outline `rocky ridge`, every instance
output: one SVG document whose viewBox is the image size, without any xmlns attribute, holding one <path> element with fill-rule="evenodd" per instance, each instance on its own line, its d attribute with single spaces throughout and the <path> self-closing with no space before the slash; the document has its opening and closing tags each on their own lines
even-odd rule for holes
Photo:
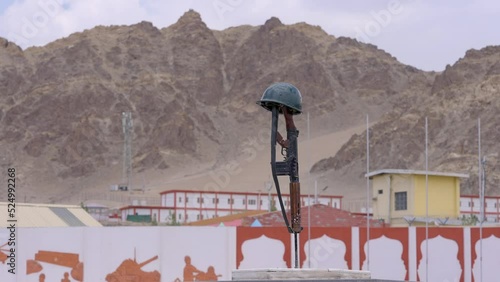
<svg viewBox="0 0 500 282">
<path fill-rule="evenodd" d="M 206 164 L 205 168 L 213 168 L 235 158 L 255 133 L 268 128 L 269 119 L 255 103 L 267 86 L 276 81 L 287 81 L 298 86 L 304 97 L 304 111 L 310 113 L 313 127 L 318 134 L 331 132 L 362 123 L 367 112 L 375 120 L 382 119 L 372 127 L 374 152 L 380 157 L 375 166 L 409 167 L 422 161 L 417 153 L 394 155 L 390 158 L 381 157 L 389 151 L 421 149 L 421 142 L 387 142 L 385 138 L 376 139 L 379 133 L 401 140 L 419 139 L 414 129 L 420 125 L 425 108 L 431 120 L 431 128 L 439 128 L 439 132 L 432 131 L 431 138 L 444 137 L 443 129 L 452 131 L 460 127 L 454 124 L 462 114 L 452 115 L 451 106 L 470 108 L 457 89 L 475 90 L 480 99 L 469 97 L 477 109 L 488 103 L 497 104 L 490 94 L 497 92 L 498 51 L 492 46 L 487 59 L 485 50 L 469 52 L 464 59 L 440 74 L 425 72 L 398 62 L 396 58 L 372 45 L 360 43 L 353 39 L 328 35 L 321 28 L 303 23 L 285 25 L 276 18 L 271 18 L 260 26 L 238 26 L 219 31 L 209 29 L 197 12 L 188 11 L 173 25 L 160 29 L 147 22 L 126 26 L 99 26 L 55 41 L 45 46 L 22 49 L 2 38 L 0 45 L 0 140 L 2 151 L 1 167 L 16 165 L 27 190 L 43 185 L 51 187 L 50 201 L 61 201 L 60 193 L 72 193 L 77 186 L 84 190 L 90 178 L 108 177 L 115 183 L 120 181 L 123 144 L 121 112 L 131 111 L 134 125 L 133 146 L 133 172 L 168 171 Z M 312 171 L 318 172 L 341 171 L 362 162 L 362 136 L 354 136 L 335 157 L 319 162 Z M 443 152 L 435 167 L 445 169 L 449 156 Z M 459 146 L 460 139 L 458 135 L 454 140 L 442 141 L 439 146 Z M 493 119 L 484 118 L 485 130 Z M 399 135 L 384 130 L 396 127 Z M 469 132 L 475 121 L 470 121 Z"/>
<path fill-rule="evenodd" d="M 500 102 L 497 98 L 500 94 L 500 46 L 489 46 L 479 50 L 469 50 L 463 58 L 437 75 L 427 96 L 423 103 L 417 103 L 408 107 L 398 105 L 370 128 L 371 170 L 390 168 L 423 170 L 425 166 L 425 117 L 428 117 L 428 148 L 429 170 L 465 173 L 470 175 L 469 179 L 462 180 L 462 193 L 471 194 L 478 194 L 478 118 L 481 123 L 481 150 L 486 159 L 486 194 L 495 195 L 499 193 L 498 182 L 500 178 L 500 169 L 498 165 L 498 155 L 499 147 L 496 141 L 500 135 L 500 127 L 497 122 L 500 111 Z M 361 173 L 360 167 L 366 166 L 366 130 L 363 134 L 353 136 L 336 155 L 321 161 L 314 166 L 312 170 L 318 173 L 324 173 L 328 171 L 340 171 L 354 167 Z"/>
</svg>

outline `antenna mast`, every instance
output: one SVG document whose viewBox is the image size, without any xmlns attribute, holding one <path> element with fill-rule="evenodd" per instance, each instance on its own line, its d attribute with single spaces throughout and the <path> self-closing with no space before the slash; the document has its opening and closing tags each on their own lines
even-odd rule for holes
<svg viewBox="0 0 500 282">
<path fill-rule="evenodd" d="M 122 122 L 124 137 L 123 163 L 123 168 L 122 183 L 126 185 L 128 191 L 130 187 L 130 178 L 132 167 L 132 154 L 131 150 L 132 136 L 132 132 L 133 126 L 131 112 L 122 112 Z"/>
</svg>

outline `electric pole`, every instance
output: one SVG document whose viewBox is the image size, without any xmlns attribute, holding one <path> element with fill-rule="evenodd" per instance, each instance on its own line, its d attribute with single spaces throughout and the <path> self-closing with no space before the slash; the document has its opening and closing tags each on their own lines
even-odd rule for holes
<svg viewBox="0 0 500 282">
<path fill-rule="evenodd" d="M 131 112 L 122 112 L 122 122 L 124 137 L 123 161 L 123 166 L 122 183 L 126 185 L 126 189 L 129 190 L 130 186 L 130 178 L 132 167 L 132 154 L 131 149 L 132 137 L 132 133 L 133 126 Z"/>
</svg>

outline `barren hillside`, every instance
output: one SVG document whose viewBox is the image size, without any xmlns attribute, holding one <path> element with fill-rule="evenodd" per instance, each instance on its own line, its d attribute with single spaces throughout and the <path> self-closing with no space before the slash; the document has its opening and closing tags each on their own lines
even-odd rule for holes
<svg viewBox="0 0 500 282">
<path fill-rule="evenodd" d="M 448 66 L 445 71 L 437 75 L 429 93 L 422 92 L 413 94 L 428 96 L 423 102 L 410 105 L 396 105 L 393 110 L 384 115 L 370 130 L 371 170 L 387 168 L 410 169 L 417 169 L 421 170 L 425 168 L 425 117 L 428 117 L 429 163 L 429 170 L 464 173 L 470 174 L 470 178 L 462 181 L 462 193 L 471 194 L 478 194 L 478 118 L 481 118 L 481 139 L 482 153 L 486 158 L 486 168 L 487 179 L 486 188 L 487 194 L 499 195 L 500 191 L 499 187 L 500 171 L 498 163 L 500 128 L 498 121 L 500 108 L 500 46 L 491 46 L 478 50 L 471 50 L 460 60 L 452 66 Z M 354 135 L 340 150 L 336 155 L 318 162 L 313 168 L 314 173 L 328 173 L 354 170 L 361 174 L 366 168 L 366 131 L 360 135 Z"/>
<path fill-rule="evenodd" d="M 16 166 L 21 189 L 18 197 L 31 201 L 63 202 L 80 192 L 104 190 L 121 181 L 123 141 L 121 113 L 130 110 L 133 118 L 133 186 L 142 187 L 151 186 L 154 193 L 179 182 L 178 189 L 199 189 L 203 183 L 177 181 L 219 169 L 231 161 L 241 159 L 246 149 L 256 142 L 255 138 L 269 131 L 270 115 L 255 104 L 267 86 L 276 81 L 286 81 L 296 85 L 303 94 L 304 112 L 310 114 L 312 139 L 323 140 L 323 145 L 311 148 L 312 161 L 332 156 L 337 150 L 323 148 L 332 142 L 344 142 L 342 138 L 320 139 L 339 132 L 359 132 L 367 113 L 374 122 L 372 150 L 373 167 L 420 167 L 422 162 L 422 119 L 427 114 L 430 119 L 432 158 L 432 168 L 463 171 L 473 165 L 475 118 L 483 114 L 485 152 L 495 150 L 493 138 L 496 133 L 494 119 L 498 104 L 494 94 L 498 93 L 498 47 L 469 52 L 465 58 L 440 74 L 425 72 L 398 62 L 396 58 L 372 45 L 360 43 L 353 39 L 329 35 L 319 27 L 303 23 L 284 25 L 275 17 L 260 26 L 240 26 L 218 31 L 209 29 L 198 13 L 189 10 L 173 25 L 160 29 L 145 21 L 131 26 L 100 26 L 71 35 L 44 46 L 22 50 L 14 44 L 2 39 L 0 45 L 0 133 L 1 167 Z M 319 163 L 314 170 L 324 177 L 331 173 L 348 187 L 356 187 L 363 178 L 363 135 L 354 135 L 335 157 Z M 236 181 L 224 189 L 233 190 L 259 186 L 269 175 L 258 172 L 244 186 Z M 301 141 L 306 139 L 306 114 L 297 118 Z M 328 192 L 338 194 L 352 189 L 339 189 Z M 307 161 L 307 154 L 301 154 L 301 161 Z M 267 163 L 258 166 L 266 170 Z M 259 145 L 267 148 L 268 141 Z"/>
</svg>

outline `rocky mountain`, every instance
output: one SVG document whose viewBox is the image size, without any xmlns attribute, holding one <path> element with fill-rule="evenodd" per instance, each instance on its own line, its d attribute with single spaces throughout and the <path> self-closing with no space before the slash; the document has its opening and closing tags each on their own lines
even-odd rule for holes
<svg viewBox="0 0 500 282">
<path fill-rule="evenodd" d="M 486 182 L 485 186 L 487 194 L 499 194 L 500 169 L 498 165 L 498 154 L 500 147 L 497 142 L 500 135 L 500 125 L 498 125 L 498 116 L 500 109 L 500 46 L 491 46 L 478 50 L 471 50 L 461 59 L 452 66 L 447 66 L 445 70 L 436 76 L 431 88 L 414 94 L 428 97 L 421 102 L 411 105 L 397 105 L 370 128 L 371 170 L 390 168 L 425 170 L 425 117 L 428 117 L 428 158 L 429 170 L 466 173 L 471 177 L 462 182 L 462 193 L 471 194 L 478 194 L 478 135 L 479 130 L 478 119 L 480 119 L 481 131 L 481 150 L 486 159 L 485 169 L 486 173 Z M 359 174 L 366 170 L 366 131 L 361 135 L 355 135 L 341 149 L 336 155 L 316 163 L 312 170 L 316 172 L 340 171 L 356 167 Z"/>
<path fill-rule="evenodd" d="M 133 169 L 135 173 L 182 171 L 186 168 L 212 169 L 239 156 L 244 147 L 259 130 L 269 131 L 269 116 L 254 103 L 272 82 L 287 81 L 297 86 L 303 94 L 304 111 L 310 113 L 312 127 L 318 135 L 362 124 L 367 113 L 376 122 L 372 128 L 373 166 L 378 167 L 417 167 L 421 164 L 422 134 L 422 118 L 429 115 L 431 134 L 432 168 L 459 170 L 468 169 L 473 158 L 475 121 L 479 114 L 483 115 L 485 153 L 495 148 L 492 138 L 496 133 L 494 119 L 498 103 L 493 95 L 498 92 L 498 47 L 468 52 L 465 58 L 441 73 L 425 72 L 398 62 L 396 58 L 372 45 L 360 43 L 353 39 L 329 35 L 319 27 L 302 23 L 283 25 L 278 18 L 271 18 L 260 26 L 240 26 L 218 31 L 209 29 L 196 11 L 187 11 L 174 25 L 159 29 L 146 21 L 130 26 L 99 26 L 55 41 L 42 47 L 34 47 L 23 50 L 5 39 L 0 39 L 0 163 L 1 167 L 16 166 L 25 196 L 42 188 L 36 196 L 54 202 L 62 201 L 65 195 L 99 184 L 95 179 L 105 179 L 120 183 L 123 147 L 122 112 L 131 111 L 133 120 Z M 363 136 L 353 136 L 337 155 L 318 163 L 312 170 L 319 173 L 339 172 L 354 166 L 357 176 L 362 175 Z M 303 116 L 298 122 L 302 129 L 305 121 Z"/>
</svg>

